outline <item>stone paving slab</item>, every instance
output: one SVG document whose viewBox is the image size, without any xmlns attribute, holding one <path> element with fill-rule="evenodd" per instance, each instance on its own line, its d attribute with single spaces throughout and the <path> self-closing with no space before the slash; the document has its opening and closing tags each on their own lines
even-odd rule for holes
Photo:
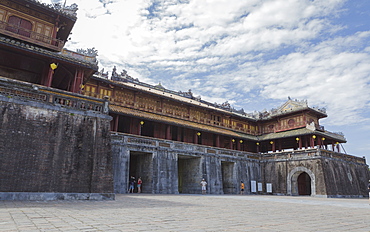
<svg viewBox="0 0 370 232">
<path fill-rule="evenodd" d="M 162 195 L 140 194 L 117 195 L 115 201 L 0 201 L 0 231 L 112 231 L 245 231 L 370 231 L 370 207 L 368 199 L 350 199 L 276 196 L 236 195 Z"/>
</svg>

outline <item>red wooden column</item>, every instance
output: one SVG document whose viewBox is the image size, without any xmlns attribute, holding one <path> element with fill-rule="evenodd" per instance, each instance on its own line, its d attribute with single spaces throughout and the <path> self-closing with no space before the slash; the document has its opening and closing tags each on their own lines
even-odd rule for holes
<svg viewBox="0 0 370 232">
<path fill-rule="evenodd" d="M 299 149 L 301 150 L 302 148 L 302 137 L 299 137 L 298 144 Z"/>
<path fill-rule="evenodd" d="M 59 29 L 59 24 L 60 18 L 59 20 L 59 15 L 58 15 L 55 21 L 54 29 L 53 32 L 52 37 L 51 44 L 55 46 L 58 46 L 57 41 L 55 40 L 57 36 L 57 33 Z"/>
<path fill-rule="evenodd" d="M 80 91 L 84 76 L 84 74 L 83 70 L 77 69 L 75 73 L 75 75 L 72 87 L 71 92 L 75 93 L 79 93 Z"/>
<path fill-rule="evenodd" d="M 216 135 L 216 147 L 220 147 L 220 136 L 218 135 Z"/>
<path fill-rule="evenodd" d="M 45 81 L 44 85 L 48 87 L 51 87 L 52 82 L 54 73 L 54 71 L 57 67 L 58 66 L 54 63 L 51 63 L 49 66 L 49 68 L 46 80 Z"/>
<path fill-rule="evenodd" d="M 281 151 L 282 151 L 282 141 L 280 138 L 278 141 L 278 150 Z"/>
<path fill-rule="evenodd" d="M 317 139 L 317 144 L 318 148 L 321 148 L 322 142 L 322 137 L 320 136 L 317 137 L 318 141 Z"/>
<path fill-rule="evenodd" d="M 230 149 L 233 149 L 233 140 L 234 139 L 230 138 Z"/>
<path fill-rule="evenodd" d="M 166 139 L 170 140 L 171 138 L 171 126 L 170 125 L 166 125 Z"/>
<path fill-rule="evenodd" d="M 118 130 L 119 119 L 119 115 L 116 115 L 114 118 L 114 122 L 113 131 L 117 132 Z"/>
<path fill-rule="evenodd" d="M 315 138 L 313 137 L 314 135 L 310 137 L 310 147 L 313 148 L 314 148 L 315 144 Z"/>
<path fill-rule="evenodd" d="M 274 141 L 270 141 L 271 146 L 271 150 L 274 152 L 276 152 L 276 148 L 275 143 Z"/>
<path fill-rule="evenodd" d="M 309 136 L 307 139 L 307 136 L 303 136 L 305 137 L 305 147 L 307 150 L 308 146 L 308 140 Z"/>
<path fill-rule="evenodd" d="M 241 150 L 241 145 L 240 141 L 236 141 L 237 145 L 237 150 Z"/>
<path fill-rule="evenodd" d="M 198 132 L 194 134 L 194 143 L 197 144 L 198 144 L 198 140 L 199 142 L 198 138 L 200 135 L 198 137 L 198 133 L 200 132 Z"/>
</svg>

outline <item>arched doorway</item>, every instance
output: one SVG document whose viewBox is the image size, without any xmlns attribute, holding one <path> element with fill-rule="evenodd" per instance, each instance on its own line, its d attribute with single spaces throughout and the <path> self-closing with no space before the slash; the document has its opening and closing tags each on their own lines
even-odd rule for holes
<svg viewBox="0 0 370 232">
<path fill-rule="evenodd" d="M 287 195 L 297 196 L 298 195 L 306 195 L 315 196 L 316 194 L 316 182 L 314 173 L 312 171 L 305 167 L 299 166 L 301 167 L 296 167 L 289 172 L 287 176 Z"/>
<path fill-rule="evenodd" d="M 311 179 L 309 175 L 305 172 L 303 172 L 298 176 L 297 180 L 298 186 L 298 195 L 311 195 Z"/>
</svg>

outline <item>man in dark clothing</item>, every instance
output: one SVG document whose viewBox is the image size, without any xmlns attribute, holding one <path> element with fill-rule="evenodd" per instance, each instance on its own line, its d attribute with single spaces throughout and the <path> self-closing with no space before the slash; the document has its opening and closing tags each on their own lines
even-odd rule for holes
<svg viewBox="0 0 370 232">
<path fill-rule="evenodd" d="M 136 180 L 135 182 L 135 177 L 133 176 L 131 176 L 129 183 L 129 188 L 128 193 L 134 193 L 134 188 L 135 184 Z"/>
</svg>

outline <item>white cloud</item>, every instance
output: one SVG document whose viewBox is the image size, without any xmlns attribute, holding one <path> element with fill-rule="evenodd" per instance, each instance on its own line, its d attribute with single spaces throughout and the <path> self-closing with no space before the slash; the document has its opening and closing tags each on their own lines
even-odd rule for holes
<svg viewBox="0 0 370 232">
<path fill-rule="evenodd" d="M 76 0 L 67 2 L 79 4 L 78 20 L 73 30 L 72 43 L 66 44 L 70 49 L 94 47 L 98 49 L 101 66 L 109 70 L 115 65 L 119 69 L 127 69 L 131 75 L 152 83 L 161 82 L 170 89 L 179 90 L 192 89 L 211 101 L 232 101 L 239 105 L 244 105 L 237 100 L 255 96 L 262 99 L 283 100 L 289 96 L 302 99 L 308 99 L 311 104 L 327 107 L 333 124 L 351 123 L 364 120 L 369 116 L 363 116 L 364 109 L 369 109 L 369 47 L 364 45 L 364 41 L 368 41 L 370 32 L 362 32 L 347 36 L 332 36 L 345 26 L 336 23 L 332 20 L 339 16 L 345 0 L 252 0 L 248 1 L 232 0 L 219 0 L 209 1 L 203 0 L 173 1 L 128 0 L 120 1 Z"/>
</svg>

